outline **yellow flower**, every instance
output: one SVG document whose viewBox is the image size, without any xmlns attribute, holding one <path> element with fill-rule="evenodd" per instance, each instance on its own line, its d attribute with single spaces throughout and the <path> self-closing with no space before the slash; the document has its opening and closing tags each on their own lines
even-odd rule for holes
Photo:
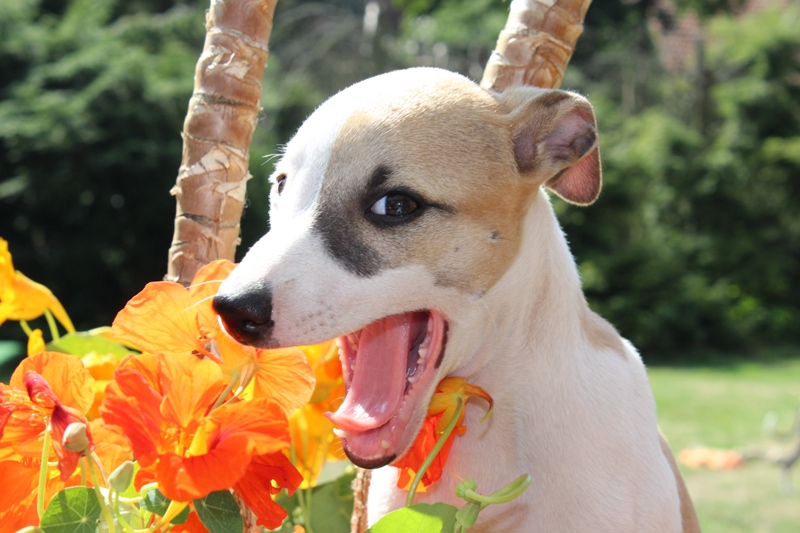
<svg viewBox="0 0 800 533">
<path fill-rule="evenodd" d="M 46 347 L 43 337 L 43 332 L 39 329 L 34 329 L 31 333 L 28 339 L 27 350 L 28 356 L 32 356 L 40 352 L 45 351 Z"/>
<path fill-rule="evenodd" d="M 325 462 L 335 461 L 345 459 L 339 438 L 333 433 L 334 425 L 323 413 L 336 410 L 344 397 L 344 383 L 337 348 L 333 340 L 319 344 L 299 347 L 306 357 L 315 374 L 316 384 L 310 402 L 302 408 L 295 411 L 289 418 L 290 430 L 292 437 L 292 460 L 296 467 L 303 475 L 304 480 L 300 488 L 309 488 L 315 486 L 321 470 Z"/>
<path fill-rule="evenodd" d="M 76 331 L 69 317 L 61 304 L 48 288 L 31 280 L 18 271 L 14 271 L 11 254 L 8 249 L 8 243 L 0 237 L 0 325 L 7 320 L 34 320 L 49 310 L 70 333 Z"/>
<path fill-rule="evenodd" d="M 471 397 L 481 398 L 488 402 L 489 408 L 482 420 L 485 420 L 489 415 L 493 407 L 493 399 L 486 391 L 479 387 L 466 382 L 463 378 L 457 377 L 449 377 L 440 382 L 428 408 L 428 417 L 442 413 L 443 414 L 436 427 L 436 433 L 441 434 L 450 421 L 454 416 L 458 402 L 458 398 L 461 398 L 462 405 L 466 404 L 467 400 Z M 463 409 L 457 426 L 460 426 L 464 415 Z"/>
<path fill-rule="evenodd" d="M 94 400 L 91 408 L 87 411 L 86 415 L 89 420 L 93 420 L 99 418 L 99 408 L 105 396 L 105 390 L 107 386 L 114 378 L 114 372 L 121 359 L 111 354 L 99 354 L 96 352 L 91 352 L 82 357 L 82 361 L 84 366 L 95 380 L 92 387 L 94 395 Z"/>
</svg>

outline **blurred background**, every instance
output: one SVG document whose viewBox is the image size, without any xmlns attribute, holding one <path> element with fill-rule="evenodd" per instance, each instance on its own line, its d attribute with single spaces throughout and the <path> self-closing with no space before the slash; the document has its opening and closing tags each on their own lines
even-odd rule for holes
<svg viewBox="0 0 800 533">
<path fill-rule="evenodd" d="M 792 449 L 800 388 L 800 7 L 795 0 L 594 0 L 562 87 L 584 93 L 595 105 L 599 121 L 605 185 L 599 201 L 588 209 L 553 200 L 578 263 L 590 304 L 636 345 L 649 365 L 664 430 L 675 448 L 698 445 L 740 449 L 744 455 L 768 460 L 738 471 L 686 471 L 706 531 L 800 531 L 800 502 L 768 458 Z M 170 194 L 182 154 L 180 133 L 192 87 L 194 66 L 203 44 L 206 1 L 134 0 L 0 0 L 0 237 L 7 239 L 17 269 L 53 290 L 80 330 L 110 324 L 119 308 L 147 282 L 164 276 L 175 208 Z M 263 94 L 263 111 L 251 152 L 251 180 L 239 257 L 268 229 L 268 183 L 274 155 L 312 110 L 330 95 L 359 80 L 392 69 L 423 65 L 444 67 L 478 80 L 507 16 L 508 2 L 497 0 L 334 0 L 311 2 L 278 1 Z M 0 326 L 0 340 L 23 341 L 25 337 L 15 322 Z M 21 345 L 3 344 L 6 360 Z"/>
</svg>

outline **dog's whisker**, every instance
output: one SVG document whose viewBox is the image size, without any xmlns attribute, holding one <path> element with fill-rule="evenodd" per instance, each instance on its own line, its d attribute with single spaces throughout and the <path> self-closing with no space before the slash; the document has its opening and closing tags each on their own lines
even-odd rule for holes
<svg viewBox="0 0 800 533">
<path fill-rule="evenodd" d="M 200 305 L 206 301 L 215 297 L 216 295 L 217 294 L 213 294 L 198 301 L 184 309 L 184 311 L 187 311 L 199 305 Z"/>
<path fill-rule="evenodd" d="M 209 281 L 195 283 L 186 288 L 190 289 L 198 287 L 209 284 L 215 283 L 220 284 L 224 282 L 224 280 L 207 280 Z"/>
</svg>

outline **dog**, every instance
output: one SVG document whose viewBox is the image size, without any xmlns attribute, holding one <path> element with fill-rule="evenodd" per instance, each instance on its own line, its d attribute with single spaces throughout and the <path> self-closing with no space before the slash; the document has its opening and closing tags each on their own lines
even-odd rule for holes
<svg viewBox="0 0 800 533">
<path fill-rule="evenodd" d="M 240 342 L 265 348 L 310 344 L 338 337 L 347 393 L 340 409 L 330 417 L 339 426 L 345 452 L 359 467 L 374 468 L 368 500 L 369 523 L 404 504 L 406 493 L 396 487 L 398 471 L 389 465 L 413 443 L 439 380 L 457 375 L 485 389 L 495 399 L 493 414 L 481 424 L 482 408 L 466 407 L 467 433 L 455 440 L 443 477 L 416 500 L 459 504 L 453 489 L 461 479 L 474 478 L 481 493 L 489 494 L 526 472 L 533 484 L 514 502 L 485 509 L 471 532 L 636 532 L 693 533 L 699 530 L 691 501 L 668 446 L 657 429 L 656 408 L 642 361 L 633 346 L 586 305 L 576 265 L 557 221 L 546 189 L 575 205 L 594 203 L 602 187 L 597 127 L 593 108 L 584 97 L 564 91 L 515 86 L 498 95 L 457 74 L 434 68 L 416 68 L 381 75 L 353 85 L 324 102 L 305 122 L 288 144 L 272 177 L 270 231 L 252 247 L 221 287 L 213 303 L 227 331 Z"/>
</svg>

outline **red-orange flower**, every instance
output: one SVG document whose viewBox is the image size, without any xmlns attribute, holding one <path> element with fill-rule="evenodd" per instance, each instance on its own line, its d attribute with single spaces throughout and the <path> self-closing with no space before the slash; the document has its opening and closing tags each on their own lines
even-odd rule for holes
<svg viewBox="0 0 800 533">
<path fill-rule="evenodd" d="M 61 479 L 66 480 L 73 474 L 83 453 L 93 451 L 94 446 L 87 419 L 79 410 L 63 404 L 54 393 L 45 379 L 35 372 L 28 372 L 24 374 L 23 379 L 28 395 L 33 403 L 49 412 L 50 420 L 49 424 L 52 440 L 52 445 L 58 459 L 58 468 L 61 474 Z M 74 423 L 83 425 L 85 433 L 86 444 L 79 449 L 70 449 L 65 439 L 65 433 L 69 426 Z"/>
<path fill-rule="evenodd" d="M 279 493 L 282 488 L 287 488 L 291 495 L 303 481 L 302 476 L 289 461 L 282 452 L 255 456 L 247 469 L 246 473 L 233 487 L 236 493 L 240 495 L 249 508 L 255 513 L 258 518 L 257 524 L 269 529 L 279 528 L 287 514 L 284 509 L 272 500 L 271 496 Z"/>
<path fill-rule="evenodd" d="M 493 401 L 490 395 L 480 387 L 467 383 L 463 378 L 449 377 L 440 382 L 429 406 L 428 414 L 418 435 L 408 452 L 392 464 L 400 470 L 397 486 L 408 491 L 416 474 L 443 434 L 445 429 L 455 415 L 458 402 L 465 406 L 469 398 L 481 398 L 490 404 L 487 416 L 491 412 Z M 417 490 L 422 491 L 440 479 L 456 435 L 463 435 L 468 427 L 461 424 L 466 410 L 462 409 L 454 429 L 422 477 Z"/>
<path fill-rule="evenodd" d="M 64 449 L 61 442 L 64 431 L 71 421 L 84 422 L 83 413 L 90 407 L 93 394 L 91 390 L 92 379 L 77 357 L 53 352 L 41 352 L 23 360 L 12 376 L 9 385 L 0 384 L 0 478 L 4 486 L 0 493 L 0 533 L 13 532 L 26 526 L 39 524 L 36 509 L 37 482 L 40 470 L 44 437 L 48 424 L 52 426 L 53 445 L 48 461 L 59 460 L 59 469 L 48 468 L 44 498 L 46 504 L 56 491 L 79 483 L 80 475 L 73 475 L 78 454 Z"/>
<path fill-rule="evenodd" d="M 289 445 L 289 437 L 286 418 L 280 406 L 266 398 L 258 398 L 248 401 L 233 401 L 213 409 L 225 387 L 222 369 L 212 361 L 185 354 L 163 355 L 142 354 L 128 358 L 119 365 L 100 409 L 101 415 L 107 423 L 120 426 L 131 442 L 139 464 L 158 482 L 159 489 L 167 498 L 179 502 L 186 502 L 203 497 L 210 492 L 243 486 L 242 498 L 259 499 L 247 491 L 254 487 L 272 486 L 272 481 L 291 490 L 300 482 L 291 464 L 270 458 Z M 276 527 L 285 515 L 276 504 L 263 504 L 258 517 Z M 252 476 L 261 476 L 261 481 L 251 480 Z M 264 469 L 264 461 L 273 469 Z"/>
<path fill-rule="evenodd" d="M 221 327 L 212 307 L 212 299 L 221 283 L 235 266 L 228 261 L 218 260 L 205 266 L 199 270 L 188 289 L 177 283 L 167 282 L 150 283 L 119 312 L 113 323 L 113 334 L 116 339 L 129 343 L 145 352 L 168 354 L 193 354 L 210 358 L 220 363 L 227 380 L 237 378 L 243 387 L 253 379 L 248 398 L 266 398 L 280 404 L 287 416 L 306 403 L 314 387 L 314 376 L 298 349 L 260 350 L 239 344 L 227 335 Z"/>
</svg>

